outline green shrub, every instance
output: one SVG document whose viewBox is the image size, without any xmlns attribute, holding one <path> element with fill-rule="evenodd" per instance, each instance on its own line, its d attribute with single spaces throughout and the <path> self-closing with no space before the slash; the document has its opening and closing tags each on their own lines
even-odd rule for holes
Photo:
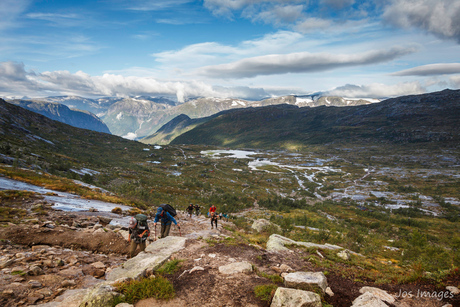
<svg viewBox="0 0 460 307">
<path fill-rule="evenodd" d="M 152 278 L 148 278 L 137 281 L 135 280 L 128 282 L 115 284 L 116 290 L 124 295 L 116 299 L 111 303 L 115 307 L 118 303 L 125 302 L 132 304 L 140 300 L 150 298 L 160 299 L 167 300 L 173 298 L 175 294 L 172 284 L 165 278 L 161 276 L 159 276 Z"/>
<path fill-rule="evenodd" d="M 254 290 L 255 296 L 264 301 L 269 302 L 271 301 L 277 288 L 277 286 L 273 284 L 268 284 L 270 285 L 260 285 L 255 287 Z"/>
</svg>

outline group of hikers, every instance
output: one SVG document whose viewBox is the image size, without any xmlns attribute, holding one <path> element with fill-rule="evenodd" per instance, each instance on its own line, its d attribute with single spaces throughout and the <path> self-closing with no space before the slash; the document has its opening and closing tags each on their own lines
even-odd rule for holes
<svg viewBox="0 0 460 307">
<path fill-rule="evenodd" d="M 143 214 L 137 214 L 136 216 L 131 218 L 129 222 L 129 234 L 128 243 L 130 241 L 129 256 L 133 257 L 138 246 L 140 247 L 140 251 L 144 251 L 146 247 L 146 240 L 150 235 L 150 231 L 147 220 L 149 218 Z M 171 228 L 171 224 L 174 223 L 178 228 L 180 233 L 180 226 L 174 217 L 176 215 L 176 211 L 169 205 L 165 204 L 159 206 L 154 216 L 155 238 L 156 241 L 156 224 L 161 220 L 160 238 L 164 238 L 168 236 Z M 211 229 L 217 228 L 217 223 L 218 219 L 227 218 L 228 220 L 227 214 L 217 214 L 215 205 L 212 205 L 209 209 L 208 215 L 211 219 Z M 196 205 L 190 204 L 186 209 L 191 219 L 194 209 L 197 217 L 199 216 L 201 207 L 197 204 Z"/>
</svg>

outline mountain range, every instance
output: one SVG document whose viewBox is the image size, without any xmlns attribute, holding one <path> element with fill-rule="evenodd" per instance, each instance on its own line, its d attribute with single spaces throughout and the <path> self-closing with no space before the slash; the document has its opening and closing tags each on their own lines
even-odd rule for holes
<svg viewBox="0 0 460 307">
<path fill-rule="evenodd" d="M 322 106 L 314 108 L 282 104 L 263 107 L 241 109 L 219 114 L 200 122 L 192 121 L 182 116 L 158 131 L 173 132 L 177 135 L 170 143 L 175 144 L 201 144 L 231 147 L 276 148 L 296 149 L 306 145 L 390 143 L 397 144 L 422 143 L 434 143 L 443 146 L 458 146 L 460 142 L 460 131 L 457 126 L 460 121 L 460 90 L 444 90 L 444 91 L 420 95 L 406 96 L 390 99 L 377 103 L 343 108 Z M 180 129 L 184 133 L 177 133 Z"/>
<path fill-rule="evenodd" d="M 180 103 L 164 97 L 148 97 L 142 96 L 126 98 L 108 97 L 93 99 L 74 96 L 63 96 L 22 100 L 23 102 L 28 101 L 37 103 L 59 103 L 69 107 L 87 111 L 96 114 L 108 127 L 113 134 L 127 138 L 140 140 L 155 133 L 165 124 L 182 113 L 193 119 L 211 116 L 221 111 L 251 107 L 257 107 L 282 104 L 315 107 L 323 105 L 330 106 L 349 106 L 373 103 L 380 101 L 375 99 L 349 99 L 340 97 L 322 96 L 316 94 L 309 96 L 286 96 L 258 101 L 251 101 L 239 99 L 205 98 L 197 98 L 189 100 L 184 103 Z"/>
</svg>

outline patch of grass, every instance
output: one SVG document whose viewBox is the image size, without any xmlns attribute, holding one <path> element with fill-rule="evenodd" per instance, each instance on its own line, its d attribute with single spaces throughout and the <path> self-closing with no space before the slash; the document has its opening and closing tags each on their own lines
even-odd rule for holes
<svg viewBox="0 0 460 307">
<path fill-rule="evenodd" d="M 22 276 L 26 275 L 26 272 L 22 271 L 15 271 L 11 272 L 11 275 L 17 275 Z"/>
<path fill-rule="evenodd" d="M 174 289 L 172 284 L 165 278 L 161 276 L 157 276 L 152 278 L 146 278 L 138 281 L 134 280 L 129 282 L 122 283 L 118 283 L 114 285 L 118 292 L 122 293 L 124 295 L 114 299 L 111 306 L 115 306 L 120 303 L 124 302 L 132 304 L 144 299 L 151 298 L 166 300 L 172 299 L 175 295 Z"/>
<path fill-rule="evenodd" d="M 177 271 L 180 267 L 180 263 L 184 260 L 174 259 L 163 264 L 157 271 L 158 273 L 162 275 L 167 274 L 171 274 Z"/>
<path fill-rule="evenodd" d="M 263 285 L 255 286 L 254 289 L 255 296 L 262 300 L 268 302 L 270 302 L 272 299 L 278 286 L 277 286 L 273 284 L 268 284 L 270 285 Z"/>
</svg>

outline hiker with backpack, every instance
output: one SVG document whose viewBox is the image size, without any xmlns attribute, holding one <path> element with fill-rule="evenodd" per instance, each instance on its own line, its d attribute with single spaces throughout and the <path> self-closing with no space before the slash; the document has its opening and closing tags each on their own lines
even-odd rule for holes
<svg viewBox="0 0 460 307">
<path fill-rule="evenodd" d="M 215 205 L 212 205 L 209 210 L 210 215 L 212 215 L 212 213 L 215 213 L 217 208 L 216 207 Z"/>
<path fill-rule="evenodd" d="M 194 208 L 193 204 L 191 204 L 187 207 L 187 211 L 190 216 L 191 219 L 192 217 L 192 216 Z"/>
<path fill-rule="evenodd" d="M 172 221 L 180 230 L 180 226 L 177 222 L 174 217 L 176 215 L 175 212 L 174 208 L 173 208 L 169 205 L 165 204 L 158 206 L 157 212 L 155 216 L 154 224 L 155 228 L 157 223 L 161 218 L 161 225 L 160 238 L 164 238 L 168 236 L 170 231 Z"/>
<path fill-rule="evenodd" d="M 215 224 L 216 230 L 217 228 L 217 224 L 218 216 L 216 212 L 212 212 L 211 215 L 211 229 L 213 229 L 213 223 Z"/>
<path fill-rule="evenodd" d="M 196 216 L 199 216 L 200 214 L 200 207 L 201 209 L 200 205 L 197 204 L 193 207 L 195 208 L 195 212 Z"/>
<path fill-rule="evenodd" d="M 140 251 L 144 251 L 146 247 L 146 239 L 150 236 L 150 232 L 147 220 L 147 216 L 143 214 L 137 214 L 136 216 L 131 218 L 129 222 L 129 228 L 128 226 L 129 233 L 128 242 L 130 242 L 129 255 L 130 258 L 134 257 L 134 255 L 138 245 L 139 245 Z"/>
</svg>

